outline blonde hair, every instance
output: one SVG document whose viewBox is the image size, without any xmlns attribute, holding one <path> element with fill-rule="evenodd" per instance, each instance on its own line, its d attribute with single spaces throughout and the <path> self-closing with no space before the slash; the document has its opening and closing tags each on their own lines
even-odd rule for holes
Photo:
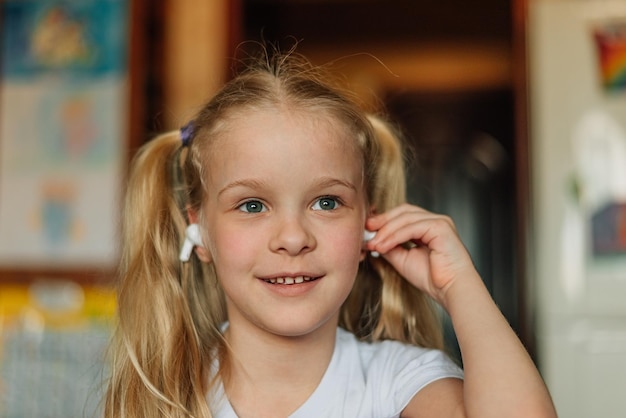
<svg viewBox="0 0 626 418">
<path fill-rule="evenodd" d="M 382 259 L 369 257 L 360 265 L 356 282 L 352 291 L 341 310 L 340 325 L 353 333 L 362 340 L 371 341 L 390 339 L 425 347 L 443 349 L 443 338 L 440 323 L 433 301 L 422 292 L 409 283 L 390 265 Z M 368 118 L 373 128 L 379 151 L 372 163 L 375 168 L 371 186 L 370 203 L 377 213 L 382 213 L 401 204 L 406 201 L 406 183 L 404 163 L 404 154 L 399 133 L 392 125 L 380 117 L 369 114 Z"/>
<path fill-rule="evenodd" d="M 177 258 L 183 241 L 188 209 L 201 212 L 206 195 L 204 164 L 216 137 L 223 137 L 237 119 L 263 108 L 306 110 L 331 120 L 353 137 L 362 159 L 368 204 L 382 212 L 405 201 L 405 185 L 402 149 L 397 134 L 381 119 L 367 115 L 340 90 L 328 83 L 328 76 L 294 53 L 285 55 L 264 56 L 231 81 L 201 109 L 192 122 L 194 136 L 188 147 L 182 147 L 179 132 L 161 135 L 144 145 L 133 161 L 127 186 L 123 222 L 123 243 L 118 296 L 119 321 L 111 348 L 112 369 L 104 404 L 105 417 L 212 417 L 205 398 L 218 376 L 211 369 L 216 363 L 224 370 L 228 368 L 227 347 L 219 327 L 226 319 L 224 296 L 212 265 L 203 263 L 194 255 L 187 264 Z M 374 260 L 369 257 L 362 264 L 353 290 L 341 309 L 340 325 L 364 340 L 392 339 L 428 347 L 441 348 L 441 332 L 430 301 L 403 279 L 382 259 Z"/>
</svg>

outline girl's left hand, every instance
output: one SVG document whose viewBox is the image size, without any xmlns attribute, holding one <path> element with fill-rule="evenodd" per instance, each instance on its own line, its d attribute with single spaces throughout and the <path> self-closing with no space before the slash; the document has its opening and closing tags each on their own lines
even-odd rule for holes
<svg viewBox="0 0 626 418">
<path fill-rule="evenodd" d="M 478 277 L 470 256 L 459 237 L 453 222 L 448 216 L 432 213 L 414 205 L 404 204 L 381 214 L 372 216 L 366 221 L 367 230 L 376 231 L 376 236 L 368 242 L 366 248 L 371 251 L 377 251 L 404 277 L 412 284 L 446 307 L 446 294 L 449 288 L 465 277 Z"/>
</svg>

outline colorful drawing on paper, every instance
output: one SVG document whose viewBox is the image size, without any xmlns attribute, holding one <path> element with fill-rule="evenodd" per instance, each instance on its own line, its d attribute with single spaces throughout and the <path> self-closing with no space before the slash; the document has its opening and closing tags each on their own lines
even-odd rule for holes
<svg viewBox="0 0 626 418">
<path fill-rule="evenodd" d="M 596 47 L 598 62 L 602 84 L 608 92 L 620 91 L 626 88 L 626 21 L 614 21 L 595 26 L 593 31 L 593 35 Z"/>
<path fill-rule="evenodd" d="M 593 214 L 592 219 L 592 233 L 593 251 L 594 255 L 613 255 L 626 254 L 626 203 L 612 202 Z"/>
<path fill-rule="evenodd" d="M 117 221 L 126 129 L 128 24 L 129 0 L 5 0 L 0 2 L 0 42 L 2 58 L 0 62 L 0 207 L 0 264 L 95 264 L 108 264 L 115 262 Z"/>
<path fill-rule="evenodd" d="M 82 75 L 94 76 L 121 72 L 125 67 L 126 55 L 120 53 L 120 47 L 126 44 L 126 2 L 117 0 L 81 1 L 61 1 L 57 0 L 27 1 L 8 0 L 2 5 L 3 23 L 3 55 L 12 58 L 3 60 L 3 74 L 5 78 L 23 78 L 39 76 L 44 73 L 75 77 Z"/>
<path fill-rule="evenodd" d="M 33 83 L 29 85 L 7 85 L 4 94 L 6 103 L 10 103 L 16 117 L 5 121 L 2 130 L 5 136 L 3 140 L 3 152 L 10 153 L 12 158 L 7 158 L 5 169 L 15 172 L 31 172 L 35 169 L 79 169 L 90 170 L 110 164 L 116 157 L 120 146 L 119 141 L 113 140 L 118 134 L 115 126 L 116 114 L 120 109 L 119 96 L 111 83 L 94 81 L 90 83 L 76 81 L 70 85 L 57 86 Z"/>
</svg>

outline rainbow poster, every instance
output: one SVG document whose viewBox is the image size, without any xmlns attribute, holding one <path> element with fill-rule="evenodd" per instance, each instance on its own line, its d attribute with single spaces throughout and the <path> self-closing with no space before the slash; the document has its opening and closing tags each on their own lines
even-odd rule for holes
<svg viewBox="0 0 626 418">
<path fill-rule="evenodd" d="M 605 24 L 594 27 L 593 33 L 597 51 L 599 68 L 602 84 L 607 91 L 612 92 L 618 91 L 626 89 L 626 21 L 614 22 L 606 22 Z"/>
</svg>

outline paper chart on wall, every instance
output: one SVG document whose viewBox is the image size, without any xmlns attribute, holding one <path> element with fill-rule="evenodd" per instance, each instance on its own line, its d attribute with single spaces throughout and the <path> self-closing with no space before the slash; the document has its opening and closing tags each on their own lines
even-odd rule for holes
<svg viewBox="0 0 626 418">
<path fill-rule="evenodd" d="M 127 92 L 126 43 L 127 2 L 119 0 L 99 0 L 76 2 L 49 1 L 36 2 L 6 1 L 2 3 L 2 75 L 0 91 L 0 265 L 11 267 L 109 265 L 116 259 L 117 216 L 125 145 Z"/>
</svg>

